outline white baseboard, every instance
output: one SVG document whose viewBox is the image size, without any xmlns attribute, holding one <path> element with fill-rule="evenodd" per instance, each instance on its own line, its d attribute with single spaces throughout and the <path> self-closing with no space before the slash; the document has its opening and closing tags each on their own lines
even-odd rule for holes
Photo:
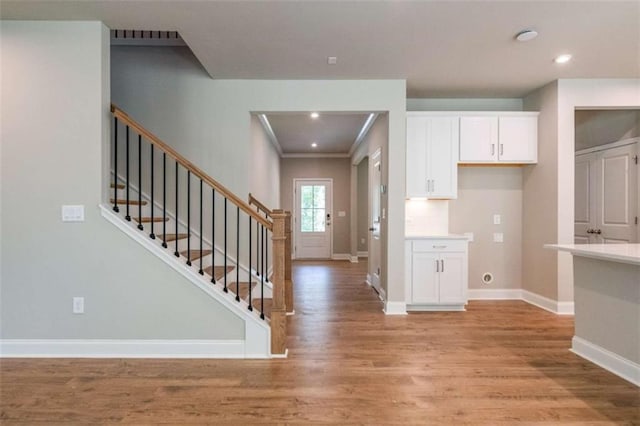
<svg viewBox="0 0 640 426">
<path fill-rule="evenodd" d="M 333 253 L 331 257 L 332 260 L 349 260 L 351 259 L 351 255 L 348 253 Z"/>
<path fill-rule="evenodd" d="M 269 358 L 263 355 L 247 354 L 245 350 L 245 341 L 241 340 L 149 340 L 73 339 L 5 339 L 0 341 L 0 358 L 7 358 Z"/>
<path fill-rule="evenodd" d="M 408 311 L 423 312 L 440 312 L 445 311 L 443 312 L 456 311 L 466 311 L 465 304 L 440 305 L 411 304 L 406 306 Z"/>
<path fill-rule="evenodd" d="M 368 258 L 368 251 L 358 251 L 357 254 L 358 257 L 367 258 Z"/>
<path fill-rule="evenodd" d="M 577 355 L 630 382 L 639 387 L 640 387 L 640 365 L 632 361 L 622 357 L 599 346 L 577 336 L 573 336 L 571 352 Z"/>
<path fill-rule="evenodd" d="M 574 302 L 559 302 L 529 291 L 522 289 L 522 299 L 526 302 L 539 307 L 553 313 L 560 315 L 574 315 Z"/>
<path fill-rule="evenodd" d="M 366 284 L 370 286 L 372 286 L 371 280 L 371 276 L 368 272 L 367 274 L 366 279 Z"/>
<path fill-rule="evenodd" d="M 353 263 L 358 263 L 358 256 L 350 256 L 350 262 Z"/>
<path fill-rule="evenodd" d="M 406 302 L 396 302 L 386 301 L 384 307 L 383 312 L 387 315 L 407 315 L 406 306 Z"/>
<path fill-rule="evenodd" d="M 522 289 L 468 289 L 468 296 L 469 300 L 522 300 Z"/>
<path fill-rule="evenodd" d="M 522 289 L 469 289 L 468 294 L 469 300 L 521 300 L 538 307 L 559 315 L 574 315 L 574 302 L 559 302 L 529 291 Z"/>
</svg>

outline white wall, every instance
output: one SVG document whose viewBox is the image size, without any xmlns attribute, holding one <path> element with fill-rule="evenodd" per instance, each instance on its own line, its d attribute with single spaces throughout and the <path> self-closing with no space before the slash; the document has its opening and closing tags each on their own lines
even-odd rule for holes
<svg viewBox="0 0 640 426">
<path fill-rule="evenodd" d="M 388 276 L 393 277 L 393 284 L 388 293 L 389 300 L 404 301 L 404 254 L 403 247 L 405 175 L 405 126 L 406 86 L 404 80 L 343 80 L 319 81 L 303 80 L 289 81 L 267 80 L 213 80 L 206 74 L 188 51 L 171 48 L 144 49 L 125 47 L 113 50 L 113 100 L 143 125 L 171 144 L 181 153 L 234 192 L 244 198 L 249 191 L 249 174 L 241 168 L 250 156 L 250 112 L 313 111 L 388 111 L 388 129 L 389 205 L 393 207 L 388 210 L 389 239 L 388 244 Z"/>
<path fill-rule="evenodd" d="M 249 192 L 267 207 L 271 209 L 279 209 L 290 210 L 290 207 L 281 204 L 280 187 L 281 161 L 278 152 L 272 143 L 257 116 L 255 114 L 251 116 L 251 143 L 249 165 Z"/>
<path fill-rule="evenodd" d="M 521 111 L 523 108 L 523 100 L 519 98 L 408 98 L 406 104 L 407 111 Z"/>
<path fill-rule="evenodd" d="M 610 143 L 640 136 L 640 111 L 634 110 L 578 110 L 575 114 L 575 149 L 576 151 Z"/>
<path fill-rule="evenodd" d="M 2 66 L 2 117 L 1 200 L 3 208 L 1 222 L 1 305 L 2 339 L 243 339 L 244 329 L 241 321 L 101 217 L 98 206 L 108 189 L 103 175 L 109 154 L 109 30 L 98 22 L 31 22 L 3 21 L 1 30 Z M 62 204 L 80 204 L 85 206 L 85 223 L 61 223 L 60 210 Z M 85 296 L 85 315 L 72 315 L 73 296 Z"/>
</svg>

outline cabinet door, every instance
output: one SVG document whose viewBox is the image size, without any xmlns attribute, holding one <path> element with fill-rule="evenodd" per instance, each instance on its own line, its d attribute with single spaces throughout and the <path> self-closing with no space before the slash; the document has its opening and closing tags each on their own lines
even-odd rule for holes
<svg viewBox="0 0 640 426">
<path fill-rule="evenodd" d="M 537 162 L 537 139 L 538 119 L 536 116 L 514 117 L 499 117 L 499 136 L 498 157 L 499 161 L 517 163 L 533 163 Z"/>
<path fill-rule="evenodd" d="M 429 198 L 441 198 L 448 199 L 457 198 L 457 168 L 459 137 L 459 119 L 456 117 L 430 117 L 427 122 L 428 138 L 427 165 L 429 183 L 430 187 L 429 194 Z"/>
<path fill-rule="evenodd" d="M 406 168 L 406 175 L 407 197 L 427 197 L 427 169 L 426 165 L 427 151 L 427 117 L 412 117 L 407 117 L 406 136 L 407 143 L 406 146 L 406 157 L 407 161 Z"/>
<path fill-rule="evenodd" d="M 440 257 L 439 290 L 439 302 L 442 304 L 455 304 L 466 303 L 467 284 L 466 273 L 466 259 L 464 253 L 442 253 Z"/>
<path fill-rule="evenodd" d="M 412 273 L 411 277 L 412 283 L 412 303 L 420 303 L 437 304 L 439 301 L 438 286 L 438 279 L 437 264 L 439 261 L 439 255 L 436 253 L 413 253 L 412 258 Z"/>
<path fill-rule="evenodd" d="M 460 117 L 460 162 L 466 163 L 481 162 L 492 162 L 497 160 L 498 126 L 498 117 Z"/>
</svg>

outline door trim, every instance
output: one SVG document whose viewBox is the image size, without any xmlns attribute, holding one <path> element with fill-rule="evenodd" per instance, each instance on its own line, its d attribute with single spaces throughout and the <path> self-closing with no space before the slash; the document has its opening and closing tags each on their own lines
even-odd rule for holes
<svg viewBox="0 0 640 426">
<path fill-rule="evenodd" d="M 297 259 L 296 241 L 298 232 L 297 231 L 298 218 L 297 215 L 297 202 L 296 188 L 298 182 L 310 182 L 325 181 L 329 183 L 331 187 L 331 207 L 330 211 L 332 224 L 330 226 L 331 228 L 329 234 L 329 260 L 333 260 L 333 234 L 335 219 L 333 211 L 334 208 L 333 203 L 333 178 L 293 178 L 292 216 L 292 226 L 294 226 L 292 234 L 292 259 Z"/>
</svg>

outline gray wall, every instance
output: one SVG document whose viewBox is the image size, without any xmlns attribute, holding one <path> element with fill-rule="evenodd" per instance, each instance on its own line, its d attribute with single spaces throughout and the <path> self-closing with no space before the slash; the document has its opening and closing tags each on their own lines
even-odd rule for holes
<svg viewBox="0 0 640 426">
<path fill-rule="evenodd" d="M 483 288 L 505 289 L 510 288 L 521 289 L 522 271 L 522 193 L 522 167 L 458 167 L 458 198 L 449 202 L 449 229 L 451 233 L 474 232 L 474 241 L 469 244 L 469 289 Z M 491 272 L 494 276 L 494 281 L 488 285 L 482 283 L 481 278 L 485 272 Z M 504 243 L 493 242 L 493 235 L 496 231 L 504 234 Z M 501 225 L 493 225 L 493 214 L 501 214 Z"/>
<path fill-rule="evenodd" d="M 2 339 L 243 339 L 244 329 L 241 321 L 101 217 L 98 206 L 107 190 L 103 177 L 103 165 L 108 164 L 109 52 L 108 29 L 99 23 L 4 22 L 2 26 L 2 153 L 1 180 L 3 184 L 1 228 L 1 305 Z M 62 204 L 81 204 L 85 206 L 85 223 L 61 223 L 60 210 Z M 73 296 L 85 296 L 85 315 L 72 315 Z"/>
<path fill-rule="evenodd" d="M 640 111 L 634 110 L 579 110 L 575 112 L 575 149 L 576 151 L 622 140 L 640 136 Z"/>
<path fill-rule="evenodd" d="M 368 249 L 369 228 L 368 211 L 368 182 L 369 164 L 368 157 L 366 157 L 357 165 L 357 248 L 357 252 L 366 252 Z"/>
<path fill-rule="evenodd" d="M 333 178 L 333 254 L 350 254 L 350 248 L 350 198 L 349 188 L 350 174 L 350 163 L 348 158 L 283 158 L 281 162 L 281 183 L 280 190 L 283 206 L 293 211 L 293 178 Z M 345 211 L 347 215 L 338 218 L 338 211 Z"/>
<path fill-rule="evenodd" d="M 113 60 L 119 67 L 114 67 L 113 90 L 114 101 L 139 121 L 216 179 L 235 193 L 245 198 L 250 190 L 249 173 L 245 168 L 250 157 L 251 143 L 251 112 L 314 111 L 387 111 L 388 129 L 384 139 L 389 141 L 387 154 L 389 170 L 388 197 L 395 208 L 388 210 L 389 239 L 388 243 L 389 268 L 384 270 L 395 279 L 387 294 L 392 301 L 404 301 L 404 252 L 405 132 L 406 85 L 404 80 L 212 80 L 186 51 L 172 48 L 123 48 L 113 52 Z"/>
<path fill-rule="evenodd" d="M 252 113 L 251 120 L 251 145 L 249 165 L 249 190 L 255 197 L 269 208 L 274 209 L 282 208 L 286 210 L 290 210 L 290 206 L 282 206 L 280 196 L 280 158 L 278 152 L 269 139 L 262 125 L 256 115 Z"/>
</svg>

